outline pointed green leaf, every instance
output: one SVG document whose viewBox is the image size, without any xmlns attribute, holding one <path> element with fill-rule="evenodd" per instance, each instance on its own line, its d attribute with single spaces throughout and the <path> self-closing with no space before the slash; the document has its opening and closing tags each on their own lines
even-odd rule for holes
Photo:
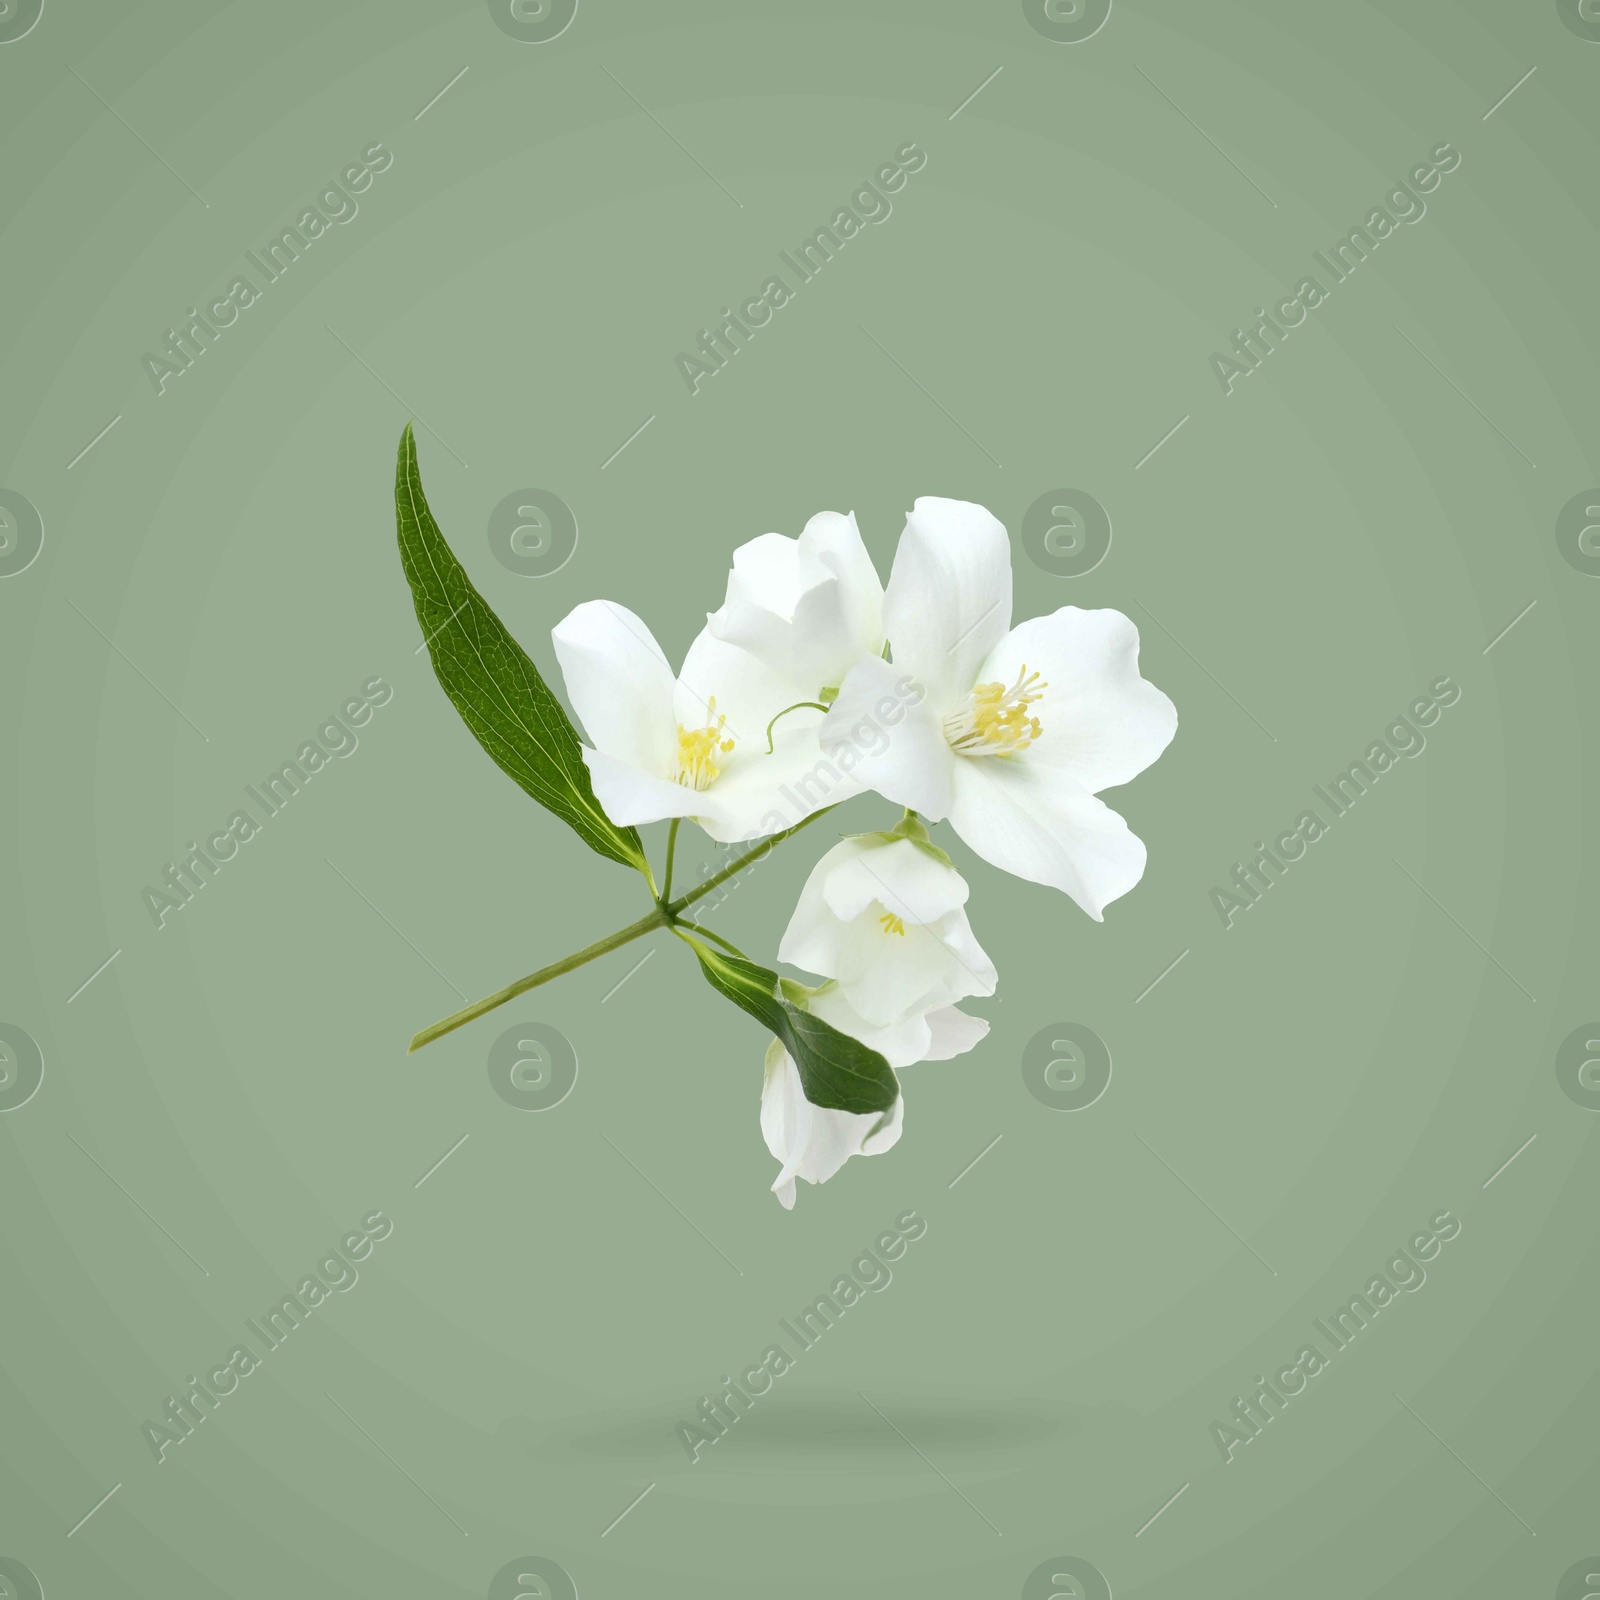
<svg viewBox="0 0 1600 1600">
<path fill-rule="evenodd" d="M 493 760 L 535 800 L 569 824 L 598 853 L 647 873 L 646 856 L 636 829 L 615 826 L 597 803 L 574 726 L 534 665 L 466 575 L 431 514 L 422 488 L 413 429 L 408 423 L 400 443 L 396 485 L 398 539 L 402 563 L 436 675 L 466 725 Z"/>
<path fill-rule="evenodd" d="M 751 961 L 712 949 L 684 934 L 695 949 L 703 971 L 711 985 L 774 1034 L 796 1063 L 806 1098 L 814 1105 L 860 1114 L 889 1111 L 898 1096 L 898 1081 L 884 1057 L 783 996 L 777 974 Z"/>
</svg>

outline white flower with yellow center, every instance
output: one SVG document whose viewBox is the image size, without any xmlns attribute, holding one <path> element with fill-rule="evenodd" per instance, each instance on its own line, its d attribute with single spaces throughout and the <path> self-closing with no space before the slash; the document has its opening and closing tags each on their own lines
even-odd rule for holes
<svg viewBox="0 0 1600 1600">
<path fill-rule="evenodd" d="M 941 853 L 927 845 L 925 831 L 912 822 L 913 837 L 872 834 L 845 839 L 828 851 L 809 875 L 779 948 L 780 960 L 837 981 L 838 995 L 869 1028 L 885 1028 L 919 1018 L 968 997 L 993 994 L 997 979 L 996 969 L 973 935 L 964 907 L 970 893 L 966 881 Z"/>
<path fill-rule="evenodd" d="M 1120 611 L 1065 608 L 1011 628 L 1012 582 L 1009 541 L 1001 524 L 981 505 L 927 497 L 917 499 L 900 540 L 883 606 L 894 662 L 858 661 L 829 712 L 829 724 L 851 727 L 894 698 L 896 682 L 909 676 L 926 692 L 853 767 L 852 777 L 932 821 L 947 819 L 976 854 L 1016 876 L 1061 889 L 1098 921 L 1107 905 L 1135 885 L 1145 871 L 1146 847 L 1096 795 L 1132 779 L 1159 756 L 1175 733 L 1178 717 L 1170 700 L 1138 674 L 1138 629 Z"/>
<path fill-rule="evenodd" d="M 920 1062 L 950 1059 L 973 1048 L 988 1032 L 988 1021 L 962 1013 L 955 1001 L 995 991 L 996 970 L 973 936 L 964 911 L 969 887 L 943 854 L 931 848 L 922 825 L 909 818 L 893 833 L 846 838 L 823 857 L 808 879 L 780 947 L 780 958 L 834 980 L 806 993 L 805 1005 L 814 1015 L 881 1054 L 896 1072 Z M 897 1143 L 903 1127 L 903 1092 L 880 1129 L 879 1117 L 819 1107 L 806 1100 L 797 1068 L 776 1039 L 767 1053 L 761 1108 L 762 1133 L 781 1170 L 772 1188 L 786 1209 L 794 1206 L 796 1177 L 824 1183 L 852 1156 L 880 1154 Z"/>
<path fill-rule="evenodd" d="M 610 601 L 579 604 L 552 632 L 571 703 L 592 745 L 583 748 L 596 798 L 610 820 L 622 826 L 692 816 L 719 842 L 736 842 L 783 830 L 817 809 L 860 792 L 860 784 L 824 762 L 816 734 L 824 712 L 804 705 L 782 716 L 786 709 L 813 697 L 746 651 L 703 631 L 691 646 L 676 677 L 650 630 L 633 612 Z"/>
</svg>

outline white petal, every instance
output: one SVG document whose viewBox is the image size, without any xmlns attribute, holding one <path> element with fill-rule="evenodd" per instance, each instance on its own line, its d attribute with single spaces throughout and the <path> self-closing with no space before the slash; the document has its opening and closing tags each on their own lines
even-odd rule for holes
<svg viewBox="0 0 1600 1600">
<path fill-rule="evenodd" d="M 673 673 L 649 628 L 629 609 L 608 601 L 592 601 L 577 606 L 551 632 L 570 700 L 592 744 L 608 755 L 661 777 L 670 776 L 676 752 L 676 730 L 673 714 Z"/>
<path fill-rule="evenodd" d="M 675 817 L 694 816 L 700 811 L 703 797 L 691 789 L 599 751 L 584 747 L 583 756 L 589 769 L 596 798 L 608 817 L 619 826 L 636 825 Z"/>
<path fill-rule="evenodd" d="M 934 925 L 905 924 L 903 934 L 876 924 L 871 911 L 850 925 L 854 935 L 838 976 L 839 990 L 866 1023 L 884 1028 L 974 995 L 993 994 L 996 982 L 996 971 L 973 937 L 964 912 L 956 911 Z"/>
<path fill-rule="evenodd" d="M 780 1042 L 774 1038 L 767 1049 L 760 1113 L 761 1130 L 770 1153 L 783 1165 L 773 1185 L 775 1191 L 792 1182 L 803 1160 L 813 1107 L 805 1099 L 797 1067 Z"/>
<path fill-rule="evenodd" d="M 972 849 L 994 865 L 1025 879 L 1063 890 L 1097 921 L 1102 920 L 1104 907 L 1134 886 L 1143 874 L 1147 850 L 1122 819 L 1065 773 L 1033 765 L 1024 757 L 1016 759 L 972 758 L 960 761 L 951 824 Z"/>
<path fill-rule="evenodd" d="M 854 1114 L 812 1105 L 804 1096 L 797 1067 L 776 1039 L 768 1050 L 761 1103 L 761 1127 L 769 1150 L 782 1166 L 772 1189 L 786 1209 L 793 1209 L 795 1177 L 819 1184 L 832 1177 L 851 1156 L 881 1154 L 897 1143 L 903 1127 L 903 1097 L 898 1097 L 884 1128 L 872 1134 L 881 1119 L 878 1113 Z"/>
<path fill-rule="evenodd" d="M 1010 546 L 1004 527 L 983 507 L 967 502 L 923 496 L 915 501 L 900 539 L 886 595 L 884 617 L 895 664 L 921 681 L 941 715 L 953 709 L 977 680 L 977 669 L 1010 628 L 1012 601 Z"/>
<path fill-rule="evenodd" d="M 830 976 L 838 980 L 840 990 L 868 1024 L 882 1026 L 899 1021 L 907 1013 L 908 1005 L 903 1004 L 893 1009 L 874 1012 L 857 1004 L 850 991 L 868 981 L 874 973 L 882 971 L 887 976 L 889 969 L 898 964 L 893 958 L 904 948 L 904 941 L 899 939 L 893 951 L 888 949 L 885 928 L 869 914 L 840 925 L 842 931 Z"/>
<path fill-rule="evenodd" d="M 787 631 L 786 654 L 780 665 L 791 680 L 804 689 L 811 699 L 820 699 L 828 690 L 837 688 L 853 664 L 864 655 L 852 642 L 843 613 L 839 580 L 831 574 L 801 596 Z"/>
<path fill-rule="evenodd" d="M 951 1059 L 970 1050 L 987 1035 L 991 1024 L 985 1019 L 969 1015 L 953 1006 L 930 1012 L 926 1018 L 931 1034 L 931 1041 L 925 1059 L 930 1061 Z"/>
<path fill-rule="evenodd" d="M 817 810 L 855 796 L 863 787 L 853 774 L 830 759 L 817 742 L 816 724 L 821 714 L 803 710 L 785 718 L 775 731 L 776 743 L 771 756 L 762 750 L 742 759 L 737 752 L 712 786 L 698 796 L 695 813 L 708 833 L 721 842 L 733 842 L 762 837 L 793 826 Z"/>
<path fill-rule="evenodd" d="M 802 587 L 799 542 L 774 532 L 769 532 L 735 549 L 726 598 L 742 608 L 756 609 L 780 620 L 791 618 Z"/>
<path fill-rule="evenodd" d="M 953 799 L 953 774 L 958 759 L 944 736 L 941 713 L 903 667 L 878 660 L 861 661 L 848 674 L 821 730 L 822 745 L 841 766 L 848 763 L 856 780 L 895 803 L 918 811 L 935 822 L 948 816 Z"/>
<path fill-rule="evenodd" d="M 859 533 L 854 514 L 823 512 L 811 518 L 800 536 L 799 546 L 838 579 L 838 601 L 846 638 L 858 654 L 870 657 L 880 657 L 885 639 L 883 620 L 883 586 Z M 836 688 L 842 674 L 830 682 Z"/>
<path fill-rule="evenodd" d="M 875 1026 L 861 1016 L 838 986 L 829 986 L 810 998 L 809 1009 L 831 1025 L 881 1054 L 892 1068 L 899 1069 L 924 1059 L 931 1037 L 928 1024 L 922 1016 L 914 1016 L 889 1026 Z"/>
<path fill-rule="evenodd" d="M 834 978 L 846 936 L 846 928 L 828 905 L 824 892 L 824 884 L 833 862 L 854 846 L 854 841 L 846 840 L 826 853 L 808 875 L 778 948 L 778 960 L 821 976 Z"/>
<path fill-rule="evenodd" d="M 715 637 L 753 653 L 759 658 L 780 666 L 788 660 L 789 624 L 802 589 L 797 542 L 776 533 L 768 533 L 739 547 L 734 554 L 723 606 L 707 617 L 707 628 Z"/>
<path fill-rule="evenodd" d="M 1139 633 L 1131 619 L 1113 609 L 1085 610 L 1070 606 L 1019 624 L 985 661 L 980 676 L 987 681 L 1013 682 L 1024 665 L 1048 682 L 1043 699 L 1032 708 L 1043 728 L 1040 738 L 1027 749 L 1027 760 L 1069 774 L 1090 794 L 1127 782 L 1155 761 L 1175 735 L 1178 714 L 1169 698 L 1139 675 Z"/>
<path fill-rule="evenodd" d="M 898 1142 L 903 1129 L 903 1097 L 898 1095 L 881 1132 L 872 1133 L 884 1116 L 879 1113 L 855 1114 L 834 1109 L 811 1106 L 811 1123 L 799 1175 L 808 1182 L 821 1183 L 835 1175 L 850 1157 L 857 1155 L 869 1156 L 884 1153 Z"/>
<path fill-rule="evenodd" d="M 725 768 L 766 751 L 768 725 L 779 712 L 810 697 L 747 651 L 718 638 L 707 629 L 699 633 L 686 654 L 673 699 L 675 722 L 689 730 L 725 717 L 724 733 L 735 741 L 735 750 L 721 763 Z M 793 728 L 820 723 L 821 712 L 801 710 L 786 716 L 774 730 L 775 738 L 792 733 Z M 715 715 L 708 712 L 711 699 L 716 700 Z"/>
<path fill-rule="evenodd" d="M 830 909 L 842 922 L 857 918 L 874 901 L 907 922 L 932 923 L 964 905 L 971 890 L 956 868 L 937 859 L 908 839 L 898 839 L 886 844 L 867 844 L 851 838 L 827 853 L 817 871 L 828 868 L 822 890 Z"/>
<path fill-rule="evenodd" d="M 945 994 L 950 1002 L 976 996 L 987 996 L 994 993 L 998 983 L 997 969 L 974 935 L 965 911 L 957 909 L 928 929 L 929 935 L 937 937 L 946 959 L 943 970 Z"/>
<path fill-rule="evenodd" d="M 716 637 L 748 651 L 809 698 L 817 699 L 825 689 L 837 688 L 851 665 L 861 656 L 882 654 L 882 588 L 851 515 L 824 512 L 811 519 L 797 541 L 770 532 L 736 550 L 723 606 L 708 618 L 708 630 Z"/>
</svg>

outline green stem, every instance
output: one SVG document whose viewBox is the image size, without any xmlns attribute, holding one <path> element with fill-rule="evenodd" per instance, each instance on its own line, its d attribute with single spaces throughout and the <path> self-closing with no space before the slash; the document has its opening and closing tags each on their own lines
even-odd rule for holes
<svg viewBox="0 0 1600 1600">
<path fill-rule="evenodd" d="M 409 1054 L 534 988 L 562 975 L 658 928 L 671 925 L 672 915 L 659 904 L 645 917 L 570 955 L 531 974 L 426 1028 L 414 1036 L 408 1048 Z"/>
<path fill-rule="evenodd" d="M 675 851 L 681 818 L 673 818 L 670 825 L 667 843 L 664 874 L 664 883 L 657 900 L 663 904 L 670 899 L 673 875 Z"/>
<path fill-rule="evenodd" d="M 667 927 L 676 933 L 679 913 L 748 866 L 768 855 L 777 845 L 833 808 L 827 806 L 790 828 L 769 837 L 740 858 L 675 901 L 668 902 L 666 895 L 670 890 L 671 866 L 677 826 L 676 820 L 669 835 L 667 876 L 669 891 L 663 891 L 651 912 L 637 921 L 576 952 L 529 975 L 422 1030 L 411 1039 L 408 1055 L 526 992 L 595 959 L 658 928 Z M 689 924 L 740 956 L 738 949 L 708 930 Z"/>
<path fill-rule="evenodd" d="M 674 918 L 689 905 L 702 898 L 748 866 L 763 858 L 782 842 L 834 808 L 829 806 L 815 812 L 797 824 L 768 838 L 725 868 L 677 899 L 665 905 L 664 909 Z"/>
<path fill-rule="evenodd" d="M 705 926 L 688 919 L 682 919 L 675 925 L 692 931 L 711 940 L 735 956 L 745 960 L 752 960 L 749 956 L 730 941 Z"/>
</svg>

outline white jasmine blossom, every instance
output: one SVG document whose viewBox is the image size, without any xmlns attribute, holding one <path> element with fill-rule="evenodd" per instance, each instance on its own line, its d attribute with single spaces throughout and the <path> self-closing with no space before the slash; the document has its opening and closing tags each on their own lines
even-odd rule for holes
<svg viewBox="0 0 1600 1600">
<path fill-rule="evenodd" d="M 568 695 L 591 742 L 583 751 L 598 803 L 613 823 L 627 825 L 691 816 L 721 843 L 746 840 L 793 825 L 810 811 L 857 793 L 860 787 L 847 773 L 835 773 L 824 791 L 811 779 L 820 758 L 817 734 L 823 712 L 802 703 L 812 696 L 743 649 L 704 631 L 694 640 L 676 677 L 649 629 L 633 612 L 610 601 L 579 604 L 552 632 Z"/>
<path fill-rule="evenodd" d="M 839 994 L 870 1027 L 885 1027 L 974 996 L 994 993 L 996 970 L 974 936 L 964 909 L 970 890 L 965 880 L 943 854 L 925 843 L 923 839 L 879 833 L 845 839 L 826 853 L 809 876 L 779 947 L 780 960 L 837 981 Z"/>
<path fill-rule="evenodd" d="M 1138 630 L 1122 612 L 1068 607 L 1011 628 L 1012 581 L 1009 543 L 1002 525 L 980 505 L 927 497 L 917 500 L 902 533 L 885 598 L 884 615 L 895 663 L 863 659 L 851 669 L 829 713 L 829 723 L 848 727 L 867 716 L 907 673 L 924 686 L 924 697 L 853 765 L 852 777 L 932 821 L 946 819 L 982 858 L 1017 876 L 1061 889 L 1098 921 L 1106 906 L 1140 881 L 1147 859 L 1144 845 L 1096 795 L 1131 779 L 1157 758 L 1176 732 L 1172 701 L 1138 674 Z"/>
</svg>

